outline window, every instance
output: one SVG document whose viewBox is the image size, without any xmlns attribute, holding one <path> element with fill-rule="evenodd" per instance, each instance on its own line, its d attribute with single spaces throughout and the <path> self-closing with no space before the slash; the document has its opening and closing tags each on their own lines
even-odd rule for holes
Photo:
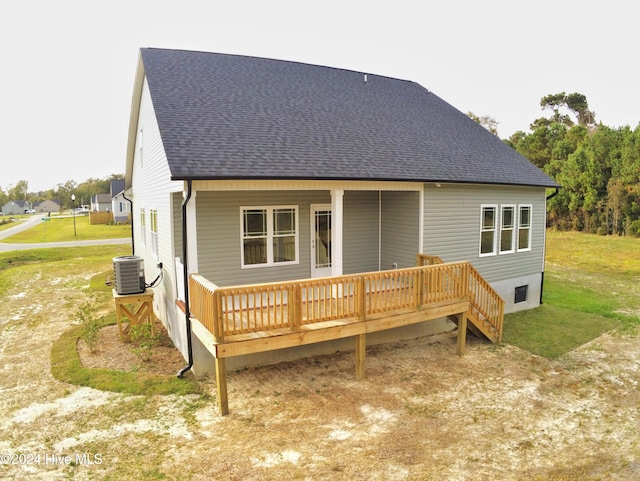
<svg viewBox="0 0 640 481">
<path fill-rule="evenodd" d="M 515 205 L 506 205 L 501 207 L 500 232 L 500 254 L 513 253 L 515 250 Z"/>
<path fill-rule="evenodd" d="M 531 217 L 532 205 L 519 205 L 518 225 L 517 246 L 517 251 L 531 251 Z"/>
<path fill-rule="evenodd" d="M 149 211 L 150 217 L 150 233 L 151 231 L 150 240 L 151 245 L 150 246 L 151 250 L 154 254 L 158 255 L 158 237 L 157 214 L 157 210 L 153 209 Z"/>
<path fill-rule="evenodd" d="M 145 246 L 146 244 L 146 224 L 145 211 L 144 209 L 140 209 L 140 240 L 142 245 Z"/>
<path fill-rule="evenodd" d="M 272 207 L 241 207 L 241 243 L 242 267 L 258 267 L 298 263 L 298 209 L 294 206 L 276 206 Z"/>
<path fill-rule="evenodd" d="M 480 244 L 480 256 L 496 255 L 496 222 L 497 206 L 493 205 L 485 205 L 481 207 L 481 221 Z"/>
</svg>

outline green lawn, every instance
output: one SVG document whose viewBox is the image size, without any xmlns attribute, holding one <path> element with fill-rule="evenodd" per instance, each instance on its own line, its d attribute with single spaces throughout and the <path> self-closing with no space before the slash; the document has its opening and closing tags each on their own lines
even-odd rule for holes
<svg viewBox="0 0 640 481">
<path fill-rule="evenodd" d="M 47 221 L 42 221 L 32 228 L 2 240 L 0 242 L 11 243 L 32 243 L 55 242 L 82 240 L 110 239 L 131 237 L 131 225 L 90 225 L 88 216 L 64 217 L 54 217 L 49 217 Z"/>
<path fill-rule="evenodd" d="M 574 232 L 548 231 L 543 305 L 536 309 L 506 315 L 503 336 L 504 341 L 549 358 L 556 358 L 612 329 L 619 331 L 636 330 L 640 324 L 640 289 L 637 281 L 640 277 L 640 239 L 625 237 L 606 237 Z"/>
</svg>

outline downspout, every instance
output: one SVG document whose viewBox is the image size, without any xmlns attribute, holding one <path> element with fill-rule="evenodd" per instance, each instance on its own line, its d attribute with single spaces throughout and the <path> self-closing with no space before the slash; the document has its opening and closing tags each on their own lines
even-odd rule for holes
<svg viewBox="0 0 640 481">
<path fill-rule="evenodd" d="M 123 193 L 127 191 L 123 191 L 122 195 L 125 200 L 129 202 L 130 206 L 130 210 L 129 211 L 131 214 L 131 231 L 132 251 L 132 255 L 135 255 L 135 251 L 134 232 L 134 224 L 133 205 L 133 201 L 126 197 L 125 193 Z"/>
<path fill-rule="evenodd" d="M 545 229 L 544 244 L 543 263 L 541 275 L 541 279 L 540 294 L 539 304 L 542 305 L 543 303 L 543 297 L 544 279 L 545 269 L 544 271 L 546 252 L 546 212 L 545 214 Z M 560 188 L 556 187 L 553 193 L 546 197 L 545 208 L 546 210 L 546 203 L 555 196 L 559 194 L 559 189 Z"/>
<path fill-rule="evenodd" d="M 187 337 L 188 361 L 187 365 L 182 368 L 177 374 L 177 378 L 182 378 L 186 372 L 192 368 L 193 364 L 193 360 L 192 339 L 189 296 L 189 282 L 187 250 L 187 206 L 192 194 L 192 182 L 189 178 L 187 181 L 187 194 L 182 204 L 182 222 L 183 272 L 185 313 Z"/>
</svg>

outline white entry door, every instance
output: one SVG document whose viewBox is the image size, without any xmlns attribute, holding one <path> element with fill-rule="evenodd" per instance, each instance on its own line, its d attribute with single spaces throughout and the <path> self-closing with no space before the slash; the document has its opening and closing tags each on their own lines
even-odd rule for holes
<svg viewBox="0 0 640 481">
<path fill-rule="evenodd" d="M 327 277 L 331 275 L 332 267 L 331 240 L 331 226 L 332 216 L 330 204 L 316 204 L 311 206 L 311 233 L 310 237 L 311 243 L 311 277 Z"/>
</svg>

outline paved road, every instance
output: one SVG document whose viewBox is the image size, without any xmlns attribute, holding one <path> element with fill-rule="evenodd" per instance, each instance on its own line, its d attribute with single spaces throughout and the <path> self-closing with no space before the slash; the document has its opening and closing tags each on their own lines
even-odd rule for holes
<svg viewBox="0 0 640 481">
<path fill-rule="evenodd" d="M 109 239 L 76 241 L 64 242 L 49 242 L 25 244 L 12 244 L 0 242 L 0 252 L 4 252 L 18 250 L 24 250 L 38 248 L 44 248 L 67 247 L 95 245 L 124 244 L 131 244 L 131 238 L 121 238 L 119 239 Z M 17 225 L 4 230 L 0 232 L 0 239 L 4 239 L 25 230 L 30 229 L 42 221 L 40 215 L 33 215 Z"/>
</svg>

